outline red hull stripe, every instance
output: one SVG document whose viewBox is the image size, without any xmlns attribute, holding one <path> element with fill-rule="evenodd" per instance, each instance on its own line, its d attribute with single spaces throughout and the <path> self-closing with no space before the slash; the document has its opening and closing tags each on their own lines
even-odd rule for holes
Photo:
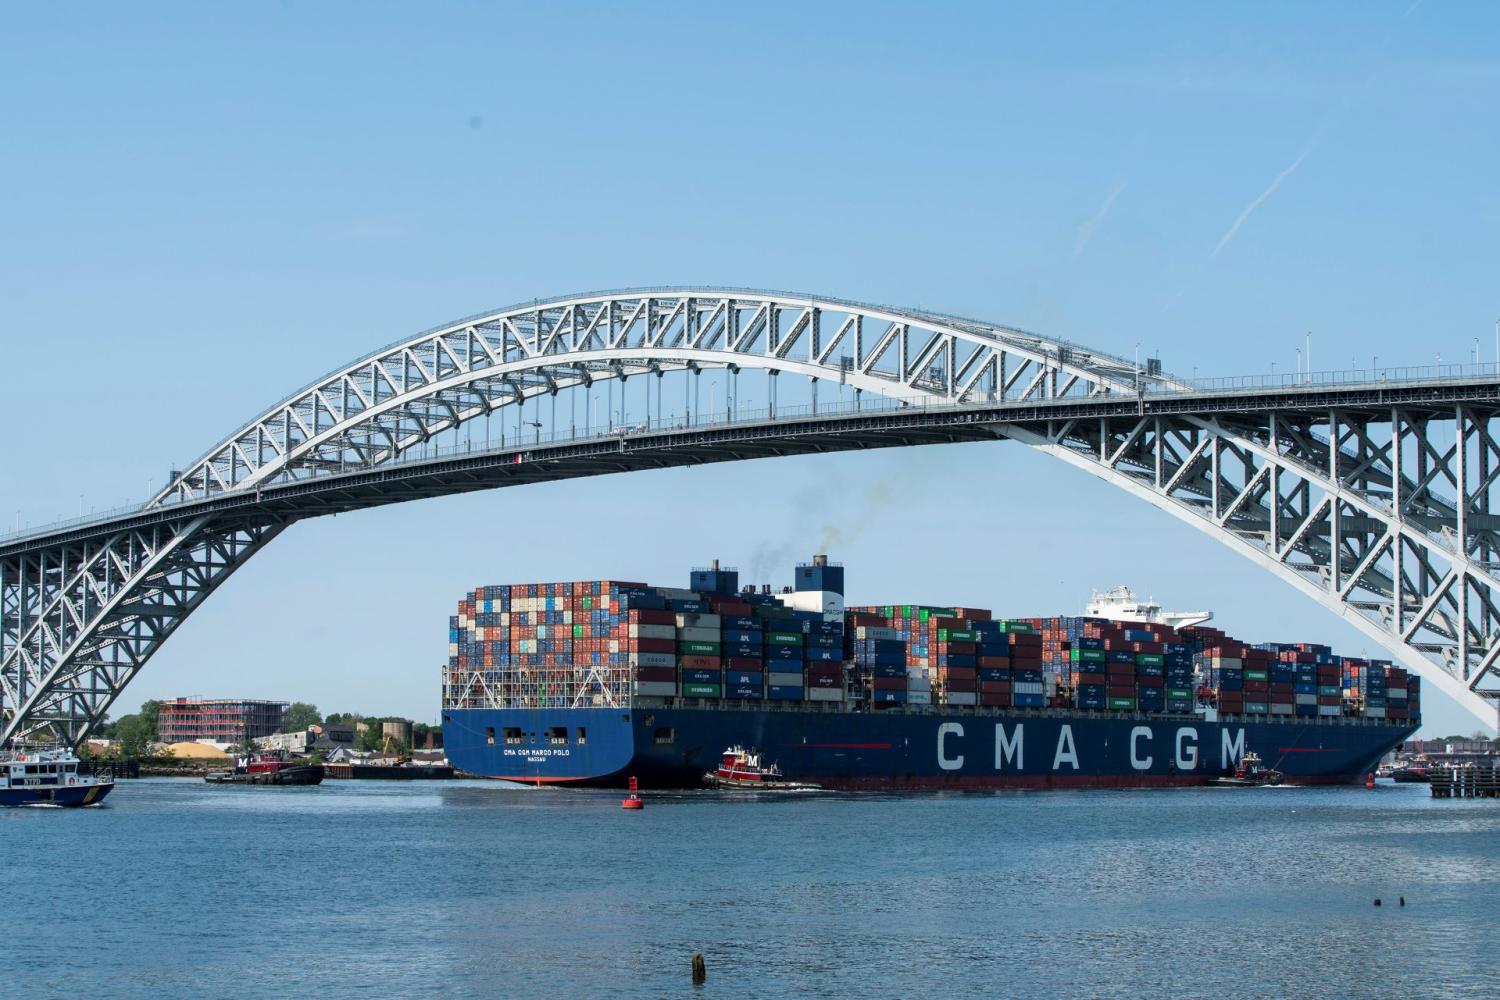
<svg viewBox="0 0 1500 1000">
<path fill-rule="evenodd" d="M 1003 776 L 946 777 L 890 776 L 859 778 L 837 778 L 819 777 L 810 779 L 828 789 L 873 791 L 888 790 L 1000 789 L 1071 789 L 1110 788 L 1115 789 L 1206 786 L 1210 776 L 1186 775 L 1089 775 Z M 1301 777 L 1285 775 L 1282 782 L 1293 785 L 1335 785 L 1350 784 L 1362 779 L 1361 774 Z"/>
</svg>

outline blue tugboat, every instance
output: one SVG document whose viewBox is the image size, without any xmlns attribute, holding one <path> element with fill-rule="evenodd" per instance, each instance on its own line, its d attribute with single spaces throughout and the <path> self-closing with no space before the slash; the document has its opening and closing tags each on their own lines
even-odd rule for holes
<svg viewBox="0 0 1500 1000">
<path fill-rule="evenodd" d="M 31 805 L 69 807 L 99 804 L 114 787 L 113 779 L 79 773 L 79 760 L 70 749 L 51 748 L 47 749 L 24 749 L 0 752 L 0 806 L 22 806 Z"/>
</svg>

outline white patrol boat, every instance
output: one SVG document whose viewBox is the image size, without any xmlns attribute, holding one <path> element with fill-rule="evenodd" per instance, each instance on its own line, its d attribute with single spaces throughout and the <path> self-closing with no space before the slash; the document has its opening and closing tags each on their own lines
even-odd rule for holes
<svg viewBox="0 0 1500 1000">
<path fill-rule="evenodd" d="M 113 779 L 79 773 L 79 760 L 71 750 L 63 748 L 0 750 L 0 806 L 40 805 L 63 806 L 81 806 L 98 804 L 113 789 Z"/>
</svg>

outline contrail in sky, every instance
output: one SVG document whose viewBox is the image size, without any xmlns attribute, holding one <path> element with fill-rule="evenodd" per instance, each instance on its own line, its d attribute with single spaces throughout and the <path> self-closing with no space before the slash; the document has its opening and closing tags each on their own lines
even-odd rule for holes
<svg viewBox="0 0 1500 1000">
<path fill-rule="evenodd" d="M 1290 165 L 1280 172 L 1267 188 L 1251 202 L 1244 209 L 1221 238 L 1210 256 L 1215 258 L 1227 246 L 1242 225 L 1257 208 L 1276 191 L 1281 184 L 1296 170 L 1316 145 L 1321 135 L 1321 129 Z"/>
<path fill-rule="evenodd" d="M 1122 193 L 1126 186 L 1126 182 L 1122 179 L 1111 189 L 1099 210 L 1088 220 L 1079 227 L 1072 258 L 1076 260 L 1081 254 L 1092 239 L 1096 230 L 1110 211 L 1117 197 Z"/>
</svg>

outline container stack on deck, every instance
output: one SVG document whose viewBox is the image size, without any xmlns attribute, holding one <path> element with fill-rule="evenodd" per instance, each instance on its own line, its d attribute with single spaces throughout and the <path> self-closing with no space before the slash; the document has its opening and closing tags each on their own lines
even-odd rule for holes
<svg viewBox="0 0 1500 1000">
<path fill-rule="evenodd" d="M 611 581 L 478 587 L 465 596 L 450 623 L 444 706 L 459 708 L 605 706 L 646 698 L 821 703 L 825 709 L 851 698 L 875 710 L 925 706 L 1186 714 L 1206 705 L 1231 716 L 1357 717 L 1403 721 L 1420 719 L 1420 681 L 1389 662 L 1341 657 L 1325 646 L 1307 643 L 1250 645 L 1211 627 L 1186 628 L 1085 617 L 998 619 L 988 609 L 907 604 L 812 610 L 794 594 L 739 589 L 737 573 L 716 566 L 693 572 L 688 590 Z M 817 581 L 806 591 L 842 588 L 842 570 L 824 562 L 797 568 Z"/>
</svg>

